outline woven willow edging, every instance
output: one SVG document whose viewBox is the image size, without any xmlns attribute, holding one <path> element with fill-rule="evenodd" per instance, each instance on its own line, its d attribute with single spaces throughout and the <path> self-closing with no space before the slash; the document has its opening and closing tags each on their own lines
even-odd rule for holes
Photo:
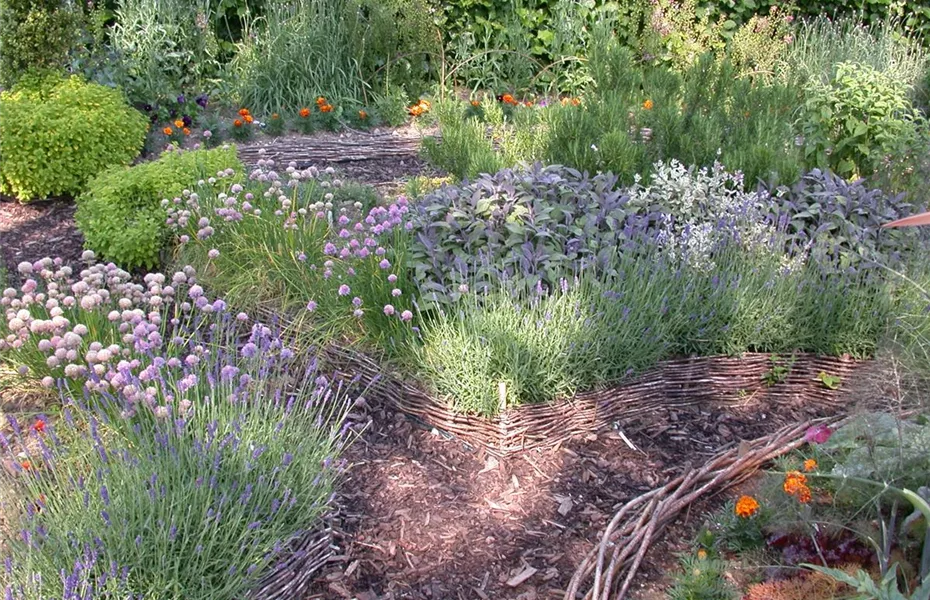
<svg viewBox="0 0 930 600">
<path fill-rule="evenodd" d="M 804 402 L 821 406 L 840 403 L 842 389 L 829 389 L 817 376 L 822 372 L 837 378 L 845 385 L 861 362 L 847 357 L 827 357 L 808 354 L 796 354 L 783 381 L 767 386 L 763 378 L 772 371 L 771 354 L 751 353 L 738 357 L 723 356 L 677 359 L 663 362 L 639 376 L 609 388 L 578 394 L 572 398 L 541 405 L 526 405 L 508 409 L 493 419 L 454 413 L 445 402 L 432 398 L 429 394 L 394 375 L 387 373 L 371 358 L 351 349 L 332 346 L 324 354 L 330 365 L 348 374 L 361 378 L 361 382 L 368 385 L 367 399 L 415 417 L 468 443 L 498 456 L 528 449 L 554 445 L 612 426 L 616 422 L 661 408 L 683 407 L 711 403 L 737 403 L 750 401 L 767 405 Z M 790 358 L 779 363 L 788 366 Z"/>
<path fill-rule="evenodd" d="M 330 514 L 320 519 L 317 526 L 296 539 L 291 545 L 281 551 L 276 562 L 269 567 L 267 572 L 258 582 L 248 596 L 248 600 L 302 600 L 306 595 L 307 588 L 318 571 L 335 555 L 336 547 L 333 540 L 332 518 Z"/>
</svg>

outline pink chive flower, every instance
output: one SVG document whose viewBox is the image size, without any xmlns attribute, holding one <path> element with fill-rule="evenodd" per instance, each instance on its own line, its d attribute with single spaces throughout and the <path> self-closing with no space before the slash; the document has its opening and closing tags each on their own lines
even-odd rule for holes
<svg viewBox="0 0 930 600">
<path fill-rule="evenodd" d="M 381 269 L 386 269 L 390 268 L 391 264 L 390 263 L 387 259 L 384 259 L 380 261 L 379 266 Z"/>
<path fill-rule="evenodd" d="M 392 290 L 391 294 L 393 297 L 397 297 L 401 295 L 402 293 L 401 289 L 395 288 L 393 289 Z"/>
<path fill-rule="evenodd" d="M 345 296 L 349 294 L 351 290 L 349 286 L 345 284 L 342 284 L 338 289 L 338 294 L 341 296 Z"/>
<path fill-rule="evenodd" d="M 386 305 L 385 305 L 383 310 L 384 314 L 388 316 L 391 316 L 395 313 L 395 309 L 392 305 L 388 304 Z"/>
<path fill-rule="evenodd" d="M 311 312 L 315 311 L 318 305 L 315 301 L 312 300 L 308 302 L 306 309 L 310 312 Z"/>
<path fill-rule="evenodd" d="M 406 310 L 401 313 L 400 317 L 402 321 L 410 321 L 412 318 L 412 313 L 410 310 Z"/>
</svg>

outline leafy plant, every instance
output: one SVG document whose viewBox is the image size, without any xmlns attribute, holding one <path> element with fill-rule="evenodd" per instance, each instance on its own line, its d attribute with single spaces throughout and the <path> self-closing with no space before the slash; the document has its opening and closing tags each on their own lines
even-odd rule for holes
<svg viewBox="0 0 930 600">
<path fill-rule="evenodd" d="M 152 267 L 160 263 L 161 253 L 169 239 L 166 204 L 184 196 L 183 192 L 195 187 L 198 180 L 209 179 L 214 182 L 218 173 L 242 168 L 233 148 L 222 148 L 213 150 L 175 151 L 166 153 L 157 160 L 127 168 L 113 168 L 102 173 L 90 182 L 87 189 L 78 199 L 78 209 L 75 216 L 76 222 L 85 237 L 86 246 L 106 258 L 128 268 Z"/>
<path fill-rule="evenodd" d="M 0 85 L 10 87 L 24 74 L 32 70 L 49 70 L 62 74 L 68 62 L 68 54 L 77 43 L 76 31 L 80 28 L 82 16 L 79 8 L 64 0 L 1 0 L 0 5 L 0 46 L 3 50 L 0 54 Z"/>
<path fill-rule="evenodd" d="M 834 390 L 838 389 L 840 385 L 841 381 L 841 376 L 831 375 L 821 370 L 816 379 L 824 385 L 827 389 Z"/>
<path fill-rule="evenodd" d="M 930 579 L 926 580 L 921 586 L 908 595 L 899 591 L 898 582 L 897 564 L 893 565 L 891 569 L 883 576 L 880 582 L 876 583 L 868 573 L 860 569 L 853 575 L 839 569 L 829 568 L 811 564 L 803 564 L 804 567 L 827 575 L 838 581 L 846 584 L 853 588 L 859 594 L 856 598 L 863 600 L 930 600 Z"/>
<path fill-rule="evenodd" d="M 707 557 L 703 558 L 689 555 L 685 555 L 680 558 L 680 572 L 676 572 L 674 576 L 675 580 L 668 592 L 668 599 L 673 600 L 731 600 L 741 597 L 724 575 L 727 569 L 727 563 L 719 559 Z"/>
<path fill-rule="evenodd" d="M 762 379 L 765 385 L 770 387 L 786 381 L 794 361 L 794 356 L 786 362 L 776 355 L 769 356 L 771 366 L 768 371 L 763 374 Z"/>
<path fill-rule="evenodd" d="M 867 65 L 851 63 L 841 63 L 836 66 L 835 74 L 827 84 L 813 83 L 808 85 L 802 128 L 806 157 L 809 165 L 832 169 L 839 174 L 848 178 L 866 177 L 888 166 L 898 168 L 897 161 L 919 142 L 917 131 L 919 116 L 911 106 L 906 88 L 886 75 Z"/>
<path fill-rule="evenodd" d="M 83 191 L 88 180 L 106 168 L 115 165 L 126 165 L 138 155 L 142 147 L 147 127 L 145 117 L 127 105 L 119 92 L 96 84 L 86 83 L 75 77 L 64 79 L 54 75 L 38 79 L 24 79 L 12 89 L 0 94 L 0 173 L 0 191 L 14 195 L 22 202 L 57 195 L 77 195 Z"/>
</svg>

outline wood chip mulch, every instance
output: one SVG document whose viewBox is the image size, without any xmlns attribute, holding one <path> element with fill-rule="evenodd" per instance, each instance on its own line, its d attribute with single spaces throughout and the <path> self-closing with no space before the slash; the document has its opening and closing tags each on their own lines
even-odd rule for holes
<svg viewBox="0 0 930 600">
<path fill-rule="evenodd" d="M 61 257 L 64 263 L 79 268 L 81 254 L 83 250 L 83 237 L 76 227 L 74 221 L 74 214 L 76 207 L 73 201 L 64 199 L 54 199 L 22 204 L 8 197 L 0 197 L 0 265 L 5 266 L 12 280 L 19 279 L 15 269 L 19 263 L 25 261 L 34 262 L 48 256 Z"/>
<path fill-rule="evenodd" d="M 369 427 L 347 452 L 348 469 L 336 502 L 341 511 L 336 527 L 342 531 L 340 554 L 316 581 L 309 598 L 373 600 L 463 598 L 532 600 L 561 599 L 577 564 L 595 543 L 618 505 L 667 481 L 687 463 L 699 465 L 722 448 L 774 432 L 782 425 L 835 411 L 827 407 L 805 406 L 762 407 L 750 405 L 701 407 L 688 410 L 659 410 L 645 419 L 624 423 L 620 430 L 604 432 L 558 448 L 527 452 L 502 459 L 487 456 L 395 413 L 373 410 Z M 675 524 L 651 550 L 634 585 L 633 598 L 653 598 L 654 582 L 664 579 L 675 563 L 674 553 L 685 550 L 702 518 L 703 504 Z M 623 431 L 635 449 L 630 447 L 618 431 Z"/>
</svg>

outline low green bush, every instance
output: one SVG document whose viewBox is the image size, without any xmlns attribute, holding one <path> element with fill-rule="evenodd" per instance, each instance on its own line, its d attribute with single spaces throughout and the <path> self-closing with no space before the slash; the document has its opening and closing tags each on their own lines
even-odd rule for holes
<svg viewBox="0 0 930 600">
<path fill-rule="evenodd" d="M 96 84 L 86 83 L 76 77 L 61 79 L 57 76 L 25 79 L 8 91 L 0 94 L 0 186 L 0 192 L 13 195 L 22 201 L 59 195 L 77 195 L 83 191 L 88 180 L 107 167 L 128 164 L 138 155 L 143 145 L 148 125 L 142 114 L 128 106 L 119 92 Z"/>
<path fill-rule="evenodd" d="M 44 70 L 63 71 L 68 61 L 68 54 L 77 40 L 76 32 L 81 22 L 81 12 L 73 3 L 62 0 L 0 0 L 0 57 L 0 85 L 9 86 L 30 70 Z"/>
<path fill-rule="evenodd" d="M 889 168 L 898 169 L 905 165 L 897 164 L 915 148 L 920 152 L 921 139 L 918 132 L 923 119 L 913 108 L 908 97 L 909 90 L 891 77 L 865 64 L 847 63 L 837 64 L 833 77 L 826 83 L 814 83 L 808 86 L 802 128 L 806 156 L 811 166 L 828 167 L 840 175 L 853 178 L 865 177 Z"/>
<path fill-rule="evenodd" d="M 217 173 L 232 169 L 241 173 L 242 167 L 234 148 L 226 147 L 212 150 L 174 151 L 166 153 L 158 160 L 130 167 L 112 168 L 102 173 L 91 181 L 86 192 L 79 197 L 76 221 L 85 238 L 85 245 L 103 257 L 126 268 L 153 267 L 159 263 L 160 255 L 168 240 L 167 209 L 163 202 L 181 196 L 185 189 L 194 187 L 197 181 L 208 178 L 212 181 Z"/>
</svg>

